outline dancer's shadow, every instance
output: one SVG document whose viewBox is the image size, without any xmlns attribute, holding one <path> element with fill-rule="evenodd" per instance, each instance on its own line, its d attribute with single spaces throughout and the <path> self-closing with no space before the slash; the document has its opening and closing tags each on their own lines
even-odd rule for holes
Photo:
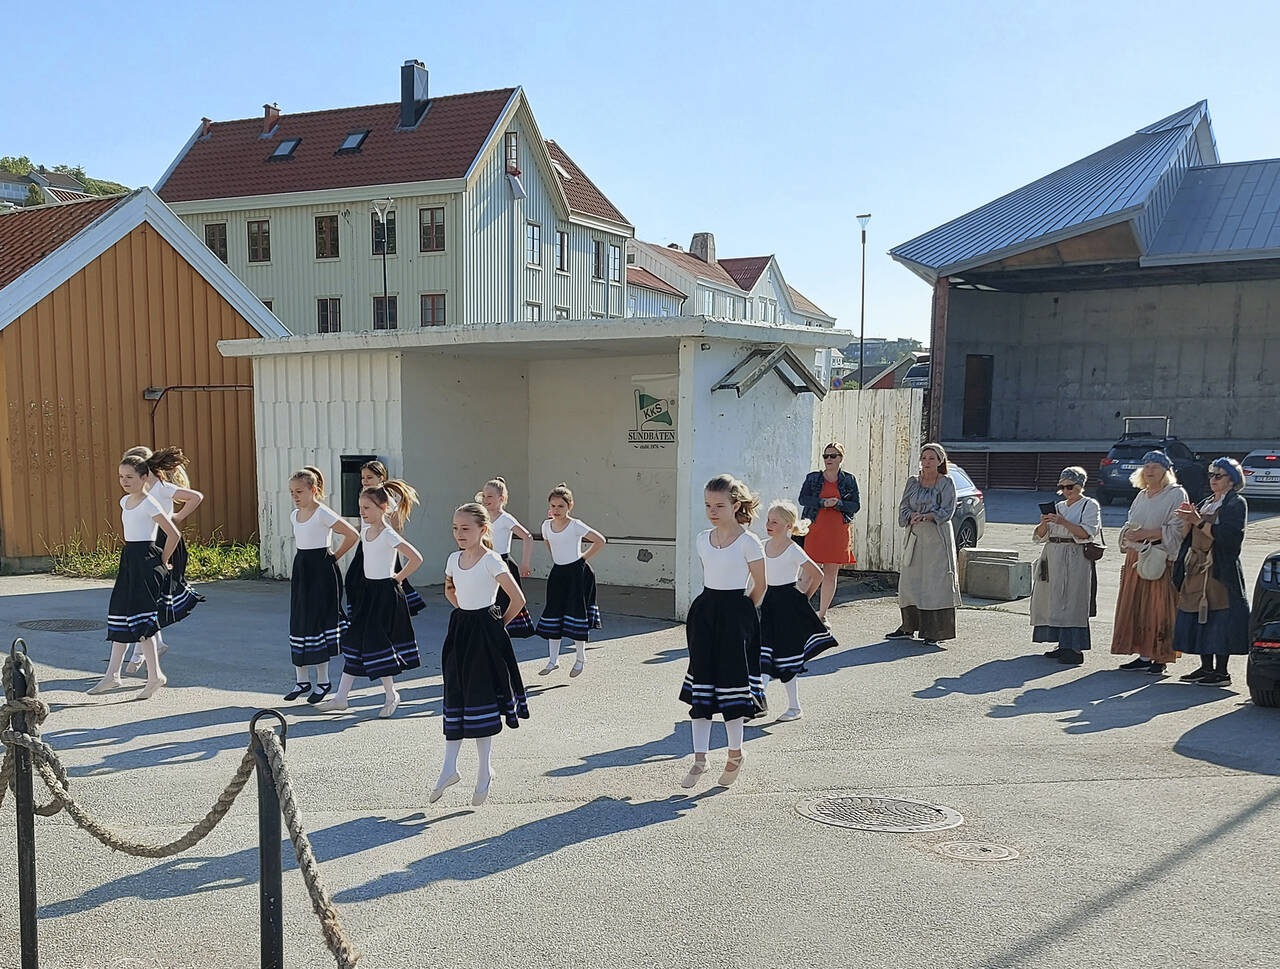
<svg viewBox="0 0 1280 969">
<path fill-rule="evenodd" d="M 1242 701 L 1230 711 L 1214 719 L 1200 723 L 1185 733 L 1174 745 L 1174 751 L 1186 757 L 1241 771 L 1280 776 L 1280 748 L 1274 743 L 1277 727 L 1276 711 L 1266 710 Z M 1200 687 L 1200 692 L 1213 693 L 1209 688 Z"/>
<path fill-rule="evenodd" d="M 132 898 L 157 901 L 256 884 L 259 879 L 257 846 L 224 856 L 215 857 L 184 854 L 137 873 L 131 874 L 92 888 L 77 898 L 46 904 L 39 909 L 39 918 L 53 918 L 84 913 L 115 901 Z M 321 864 L 417 836 L 439 822 L 466 815 L 470 811 L 461 811 L 429 819 L 420 814 L 397 819 L 366 817 L 342 823 L 310 833 L 311 843 Z M 282 842 L 285 872 L 297 868 L 293 847 L 286 837 Z"/>
<path fill-rule="evenodd" d="M 660 651 L 649 658 L 642 661 L 643 665 L 659 665 L 667 663 L 679 661 L 688 657 L 688 652 L 687 647 L 682 646 L 663 650 Z"/>
<path fill-rule="evenodd" d="M 673 729 L 667 736 L 635 745 L 582 755 L 580 763 L 556 768 L 545 772 L 544 776 L 560 778 L 582 775 L 596 770 L 632 766 L 649 763 L 661 763 L 681 760 L 691 755 L 692 747 L 691 720 L 673 722 Z M 767 727 L 770 722 L 766 719 L 766 724 L 756 725 L 749 722 L 744 727 L 744 742 L 771 735 Z M 713 745 L 718 742 L 713 732 Z"/>
<path fill-rule="evenodd" d="M 201 729 L 221 724 L 240 723 L 244 725 L 246 742 L 248 737 L 248 724 L 260 707 L 229 706 L 145 719 L 131 720 L 109 726 L 65 728 L 46 731 L 43 738 L 59 750 L 89 749 L 101 746 L 113 746 L 142 737 L 148 737 L 193 729 Z M 128 695 L 121 694 L 120 700 L 129 700 Z"/>
<path fill-rule="evenodd" d="M 920 699 L 935 699 L 955 694 L 978 695 L 997 692 L 1021 686 L 1032 680 L 1062 671 L 1064 667 L 1052 660 L 1038 655 L 1023 655 L 1014 657 L 989 661 L 973 668 L 956 677 L 939 677 L 932 685 L 916 691 L 913 696 Z"/>
<path fill-rule="evenodd" d="M 822 676 L 838 672 L 844 669 L 888 663 L 931 655 L 945 651 L 942 646 L 931 647 L 918 640 L 905 641 L 882 641 L 861 646 L 837 649 L 823 653 L 806 663 L 806 677 Z"/>
<path fill-rule="evenodd" d="M 1102 670 L 1053 687 L 1028 690 L 1016 697 L 1008 704 L 994 707 L 987 715 L 993 718 L 1006 718 L 1032 714 L 1060 713 L 1069 714 L 1060 719 L 1067 734 L 1085 734 L 1138 726 L 1165 714 L 1182 711 L 1221 699 L 1221 695 L 1213 691 L 1174 682 L 1154 682 L 1144 675 L 1114 670 Z"/>
<path fill-rule="evenodd" d="M 697 806 L 699 801 L 716 793 L 717 787 L 691 797 L 673 795 L 663 800 L 634 803 L 627 799 L 601 797 L 560 814 L 526 823 L 496 836 L 483 838 L 409 863 L 406 869 L 380 876 L 364 884 L 338 893 L 334 900 L 341 903 L 368 901 L 413 891 L 444 881 L 469 881 L 504 872 L 555 853 L 564 848 L 602 837 L 678 819 Z"/>
</svg>

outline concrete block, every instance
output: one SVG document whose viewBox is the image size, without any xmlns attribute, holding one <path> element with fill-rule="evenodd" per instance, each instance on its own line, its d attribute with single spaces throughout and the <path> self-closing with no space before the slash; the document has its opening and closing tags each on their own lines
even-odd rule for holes
<svg viewBox="0 0 1280 969">
<path fill-rule="evenodd" d="M 1004 560 L 971 561 L 967 567 L 965 581 L 960 588 L 970 596 L 1001 601 L 1008 601 L 1029 596 L 1031 591 L 1032 563 Z"/>
<path fill-rule="evenodd" d="M 1018 561 L 1018 551 L 1010 549 L 975 548 L 963 548 L 958 550 L 958 561 L 957 565 L 958 581 L 962 590 L 964 587 L 968 563 L 978 561 Z"/>
</svg>

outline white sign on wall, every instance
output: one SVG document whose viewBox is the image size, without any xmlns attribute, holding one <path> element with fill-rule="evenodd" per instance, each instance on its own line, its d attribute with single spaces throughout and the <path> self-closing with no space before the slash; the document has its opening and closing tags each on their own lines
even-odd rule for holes
<svg viewBox="0 0 1280 969">
<path fill-rule="evenodd" d="M 678 374 L 662 374 L 658 375 L 634 375 L 631 380 L 632 408 L 635 415 L 626 432 L 627 442 L 630 447 L 637 450 L 658 450 L 674 447 L 676 440 L 676 396 L 678 392 Z"/>
</svg>

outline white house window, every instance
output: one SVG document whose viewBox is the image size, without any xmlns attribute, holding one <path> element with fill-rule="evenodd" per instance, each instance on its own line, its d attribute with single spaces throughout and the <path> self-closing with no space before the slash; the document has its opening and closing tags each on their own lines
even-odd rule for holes
<svg viewBox="0 0 1280 969">
<path fill-rule="evenodd" d="M 557 230 L 555 242 L 555 267 L 558 271 L 569 272 L 569 256 L 568 233 L 564 230 Z"/>
<path fill-rule="evenodd" d="M 300 143 L 300 139 L 287 139 L 280 142 L 269 157 L 269 160 L 280 160 L 290 158 Z"/>
<path fill-rule="evenodd" d="M 505 154 L 506 172 L 509 174 L 520 174 L 519 159 L 518 133 L 513 131 L 505 133 Z"/>
<path fill-rule="evenodd" d="M 373 328 L 377 330 L 388 329 L 397 329 L 397 296 L 384 297 L 376 295 L 373 299 L 374 309 Z"/>
<path fill-rule="evenodd" d="M 555 319 L 560 320 L 566 320 L 570 319 L 570 308 L 567 306 L 555 306 Z"/>
<path fill-rule="evenodd" d="M 535 222 L 527 222 L 526 227 L 526 264 L 537 266 L 541 266 L 541 226 Z"/>
<path fill-rule="evenodd" d="M 421 294 L 420 301 L 421 326 L 437 326 L 445 324 L 446 296 L 442 293 Z"/>
<path fill-rule="evenodd" d="M 628 316 L 633 317 L 637 316 L 638 304 L 638 299 L 636 295 L 630 295 L 628 298 Z"/>
<path fill-rule="evenodd" d="M 370 132 L 367 130 L 349 132 L 339 149 L 339 152 L 353 152 L 359 150 L 363 142 Z"/>
<path fill-rule="evenodd" d="M 714 315 L 714 293 L 711 291 L 704 291 L 704 315 Z"/>
<path fill-rule="evenodd" d="M 540 321 L 542 318 L 542 304 L 534 301 L 526 302 L 526 319 L 530 321 Z"/>
<path fill-rule="evenodd" d="M 340 298 L 318 298 L 317 303 L 317 333 L 329 333 L 340 332 Z"/>
<path fill-rule="evenodd" d="M 609 280 L 614 283 L 621 283 L 621 247 L 610 243 L 608 252 L 609 264 Z"/>
<path fill-rule="evenodd" d="M 601 280 L 605 279 L 605 243 L 596 239 L 593 243 L 593 266 L 592 275 L 594 279 Z"/>
</svg>

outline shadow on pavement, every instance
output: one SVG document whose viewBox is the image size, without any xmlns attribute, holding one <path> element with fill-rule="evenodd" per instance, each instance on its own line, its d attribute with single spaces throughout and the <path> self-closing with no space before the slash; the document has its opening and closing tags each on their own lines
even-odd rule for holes
<svg viewBox="0 0 1280 969">
<path fill-rule="evenodd" d="M 692 755 L 692 740 L 690 720 L 673 722 L 673 730 L 666 736 L 639 744 L 586 755 L 578 764 L 565 766 L 546 771 L 544 777 L 565 777 L 582 775 L 594 770 L 630 766 L 648 763 L 682 760 Z M 767 727 L 772 721 L 767 714 L 762 719 L 765 723 L 755 724 L 748 722 L 745 727 L 744 741 L 749 741 L 770 735 Z M 723 729 L 713 728 L 712 741 L 712 752 L 718 748 Z"/>
<path fill-rule="evenodd" d="M 866 645 L 827 651 L 806 663 L 806 678 L 832 674 L 844 669 L 893 662 L 945 652 L 944 646 L 930 647 L 917 640 L 899 640 L 895 641 L 883 641 Z"/>
<path fill-rule="evenodd" d="M 39 910 L 39 918 L 55 918 L 83 913 L 121 899 L 160 900 L 256 884 L 260 875 L 257 845 L 222 857 L 203 857 L 184 854 L 143 871 L 116 879 L 89 890 L 77 898 L 43 905 Z M 364 817 L 322 829 L 308 835 L 321 864 L 417 836 L 435 824 L 472 813 L 465 810 L 427 819 L 420 814 L 398 819 Z M 285 872 L 296 869 L 297 864 L 292 846 L 286 837 L 282 842 Z"/>
<path fill-rule="evenodd" d="M 1185 757 L 1233 769 L 1280 777 L 1280 751 L 1273 741 L 1280 724 L 1280 711 L 1264 709 L 1242 701 L 1235 709 L 1214 719 L 1199 724 L 1186 732 L 1174 745 L 1174 751 Z"/>
<path fill-rule="evenodd" d="M 414 891 L 442 881 L 472 881 L 510 870 L 552 854 L 567 847 L 625 831 L 634 830 L 678 819 L 697 807 L 699 801 L 716 793 L 719 789 L 713 788 L 694 796 L 673 795 L 663 800 L 634 803 L 626 798 L 616 799 L 603 796 L 559 814 L 526 823 L 496 836 L 483 838 L 409 863 L 408 868 L 380 876 L 362 885 L 337 893 L 334 900 L 340 903 L 369 901 Z"/>
<path fill-rule="evenodd" d="M 1071 715 L 1061 719 L 1067 734 L 1084 734 L 1136 726 L 1150 721 L 1161 715 L 1189 709 L 1222 699 L 1221 691 L 1174 682 L 1154 680 L 1145 674 L 1111 669 L 1095 671 L 1080 678 L 1051 687 L 1032 689 L 1020 694 L 1010 704 L 995 706 L 987 715 L 993 718 L 1008 718 L 1031 714 L 1064 713 Z"/>
<path fill-rule="evenodd" d="M 1054 660 L 1038 655 L 1023 655 L 1002 659 L 989 661 L 971 669 L 957 677 L 940 677 L 930 686 L 916 691 L 912 696 L 922 699 L 939 698 L 954 694 L 977 695 L 992 693 L 1025 685 L 1029 681 L 1061 671 L 1065 668 Z"/>
</svg>

